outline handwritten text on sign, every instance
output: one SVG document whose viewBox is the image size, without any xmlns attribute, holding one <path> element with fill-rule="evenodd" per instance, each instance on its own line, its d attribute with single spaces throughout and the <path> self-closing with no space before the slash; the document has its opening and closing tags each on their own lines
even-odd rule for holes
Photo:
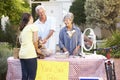
<svg viewBox="0 0 120 80">
<path fill-rule="evenodd" d="M 36 79 L 37 80 L 68 80 L 68 76 L 69 72 L 68 74 L 69 70 L 69 62 L 64 62 L 50 61 L 38 60 L 37 72 Z"/>
</svg>

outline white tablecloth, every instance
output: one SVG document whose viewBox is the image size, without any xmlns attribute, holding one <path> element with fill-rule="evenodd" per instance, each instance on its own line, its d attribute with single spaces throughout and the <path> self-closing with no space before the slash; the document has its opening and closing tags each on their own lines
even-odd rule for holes
<svg viewBox="0 0 120 80">
<path fill-rule="evenodd" d="M 69 80 L 79 80 L 79 77 L 99 77 L 103 79 L 101 80 L 107 80 L 106 78 L 106 74 L 105 69 L 104 62 L 106 58 L 104 56 L 100 55 L 87 55 L 83 58 L 84 57 L 74 57 L 70 56 L 69 58 L 56 59 L 54 56 L 48 57 L 42 60 L 57 61 L 61 61 L 65 62 L 63 61 L 68 61 L 69 63 Z M 7 61 L 8 63 L 8 69 L 7 73 L 6 80 L 21 80 L 21 65 L 19 59 L 14 59 L 13 57 L 9 57 Z M 40 60 L 42 59 L 37 59 Z"/>
</svg>

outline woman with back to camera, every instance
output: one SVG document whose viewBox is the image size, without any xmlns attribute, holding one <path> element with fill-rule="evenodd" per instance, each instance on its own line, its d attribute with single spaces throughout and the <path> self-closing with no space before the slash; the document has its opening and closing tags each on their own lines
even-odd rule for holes
<svg viewBox="0 0 120 80">
<path fill-rule="evenodd" d="M 38 48 L 38 31 L 37 27 L 33 25 L 33 18 L 31 14 L 27 13 L 23 13 L 22 18 L 20 23 L 20 27 L 19 28 L 21 32 L 20 33 L 20 43 L 21 45 L 19 55 L 20 60 L 21 64 L 22 74 L 22 80 L 35 80 L 37 67 L 37 53 L 40 53 L 40 50 Z"/>
</svg>

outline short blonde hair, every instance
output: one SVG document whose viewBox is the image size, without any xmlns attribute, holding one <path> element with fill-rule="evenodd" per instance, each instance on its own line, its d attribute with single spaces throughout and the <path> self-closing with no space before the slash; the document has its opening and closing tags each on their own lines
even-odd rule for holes
<svg viewBox="0 0 120 80">
<path fill-rule="evenodd" d="M 42 5 L 38 5 L 35 9 L 35 10 L 38 15 L 38 10 L 40 9 L 44 9 L 45 10 L 44 6 Z"/>
<path fill-rule="evenodd" d="M 73 22 L 74 17 L 73 13 L 70 12 L 65 15 L 63 20 L 68 19 L 69 19 Z"/>
</svg>

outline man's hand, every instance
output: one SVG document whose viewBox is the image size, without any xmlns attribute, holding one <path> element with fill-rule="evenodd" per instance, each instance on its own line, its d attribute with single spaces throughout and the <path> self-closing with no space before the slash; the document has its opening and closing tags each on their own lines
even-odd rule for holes
<svg viewBox="0 0 120 80">
<path fill-rule="evenodd" d="M 40 41 L 42 42 L 40 43 L 45 44 L 47 41 L 47 39 L 44 39 Z"/>
</svg>

